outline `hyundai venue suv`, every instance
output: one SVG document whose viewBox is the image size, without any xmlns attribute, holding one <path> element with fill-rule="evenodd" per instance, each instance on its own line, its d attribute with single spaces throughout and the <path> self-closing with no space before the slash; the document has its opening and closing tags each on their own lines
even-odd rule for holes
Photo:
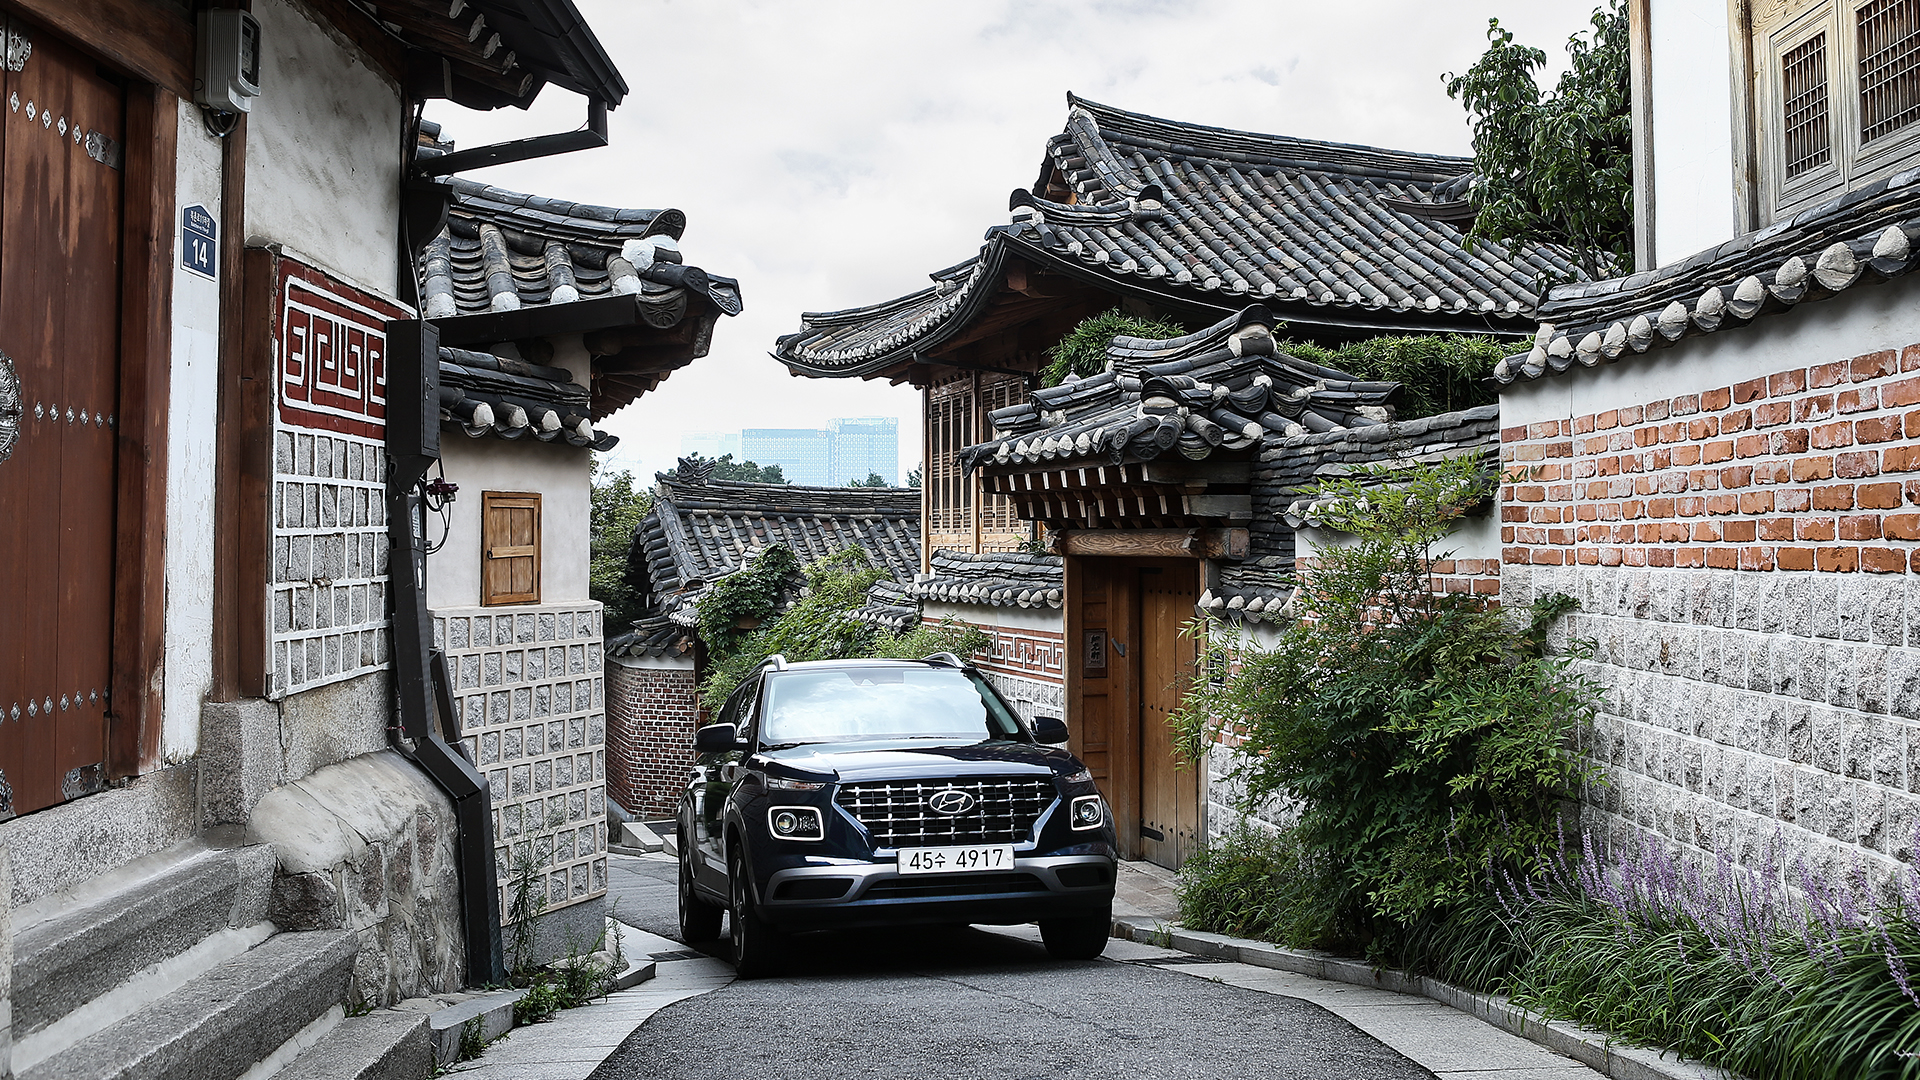
<svg viewBox="0 0 1920 1080">
<path fill-rule="evenodd" d="M 725 911 L 741 975 L 760 975 L 776 962 L 787 934 L 808 930 L 908 924 L 1037 923 L 1051 956 L 1092 959 L 1108 940 L 1117 866 L 1111 817 L 1086 768 L 1062 746 L 1067 728 L 1056 718 L 1024 724 L 980 673 L 946 653 L 925 660 L 767 661 L 740 685 L 715 720 L 695 734 L 696 763 L 678 809 L 680 928 L 687 942 L 716 939 Z"/>
</svg>

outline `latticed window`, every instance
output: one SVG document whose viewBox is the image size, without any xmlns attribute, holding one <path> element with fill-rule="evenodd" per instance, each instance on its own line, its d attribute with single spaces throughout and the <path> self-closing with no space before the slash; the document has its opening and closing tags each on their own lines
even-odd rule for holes
<svg viewBox="0 0 1920 1080">
<path fill-rule="evenodd" d="M 1783 138 L 1786 177 L 1792 179 L 1831 161 L 1826 45 L 1825 33 L 1814 36 L 1785 54 L 1782 59 L 1782 93 L 1784 105 Z"/>
<path fill-rule="evenodd" d="M 1765 211 L 1775 219 L 1829 199 L 1846 190 L 1911 167 L 1920 143 L 1920 0 L 1777 0 L 1764 6 L 1753 27 L 1756 61 L 1763 66 L 1756 126 L 1765 164 L 1762 175 L 1770 195 Z"/>
<path fill-rule="evenodd" d="M 972 486 L 965 475 L 958 457 L 959 450 L 978 441 L 974 436 L 974 404 L 972 375 L 961 375 L 928 388 L 926 418 L 929 451 L 925 478 L 928 500 L 927 539 L 930 547 L 954 547 L 963 534 L 969 547 L 972 534 Z M 955 538 L 942 543 L 941 537 Z"/>
<path fill-rule="evenodd" d="M 1920 118 L 1920 0 L 1871 0 L 1857 10 L 1860 84 L 1861 137 L 1864 144 L 1893 133 Z"/>
<path fill-rule="evenodd" d="M 1018 517 L 1013 500 L 1004 496 L 983 493 L 981 497 L 981 548 L 986 551 L 1015 550 L 1026 537 L 1026 530 Z M 1020 403 L 1026 399 L 1024 380 L 1020 376 L 999 375 L 983 377 L 980 388 L 982 417 L 989 417 L 993 411 Z M 983 436 L 990 437 L 990 433 L 983 431 Z M 982 422 L 990 426 L 990 419 Z"/>
</svg>

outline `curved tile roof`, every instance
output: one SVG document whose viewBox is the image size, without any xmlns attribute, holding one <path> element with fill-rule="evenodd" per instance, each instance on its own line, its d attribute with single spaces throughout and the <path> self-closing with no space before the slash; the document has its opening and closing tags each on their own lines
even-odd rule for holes
<svg viewBox="0 0 1920 1080">
<path fill-rule="evenodd" d="M 918 601 L 933 601 L 964 605 L 1061 608 L 1064 583 L 1063 559 L 1058 555 L 1018 552 L 972 554 L 938 549 L 930 557 L 930 572 L 917 577 L 906 592 Z"/>
<path fill-rule="evenodd" d="M 1194 461 L 1208 458 L 1215 449 L 1246 450 L 1270 437 L 1380 425 L 1391 419 L 1390 399 L 1399 391 L 1399 383 L 1368 381 L 1278 352 L 1271 331 L 1277 320 L 1267 308 L 1255 304 L 1199 332 L 1164 340 L 1118 336 L 1108 348 L 1109 371 L 1034 392 L 1028 401 L 991 413 L 996 437 L 960 452 L 967 468 L 1029 465 L 1080 460 L 1149 461 L 1169 452 Z"/>
<path fill-rule="evenodd" d="M 804 315 L 800 332 L 780 337 L 773 355 L 801 374 L 838 377 L 876 374 L 955 333 L 995 290 L 1009 253 L 1046 261 L 1095 281 L 1105 280 L 1226 310 L 1257 300 L 1331 312 L 1470 317 L 1530 324 L 1539 279 L 1584 277 L 1568 251 L 1548 245 L 1465 244 L 1470 159 L 1411 153 L 1185 124 L 1121 110 L 1070 96 L 1066 128 L 1047 145 L 1038 192 L 1015 191 L 1012 224 L 991 228 L 977 257 L 933 275 L 934 286 L 879 305 Z"/>
<path fill-rule="evenodd" d="M 574 382 L 569 371 L 480 352 L 443 346 L 439 351 L 441 420 L 443 425 L 457 427 L 472 438 L 493 437 L 509 440 L 528 438 L 538 442 L 559 442 L 606 452 L 618 444 L 618 437 L 595 429 L 591 420 L 588 389 Z"/>
<path fill-rule="evenodd" d="M 1503 359 L 1493 373 L 1503 383 L 1552 375 L 1578 366 L 1592 367 L 1664 347 L 1688 337 L 1725 331 L 1802 304 L 1826 299 L 1848 290 L 1902 276 L 1920 267 L 1914 244 L 1920 237 L 1920 170 L 1912 170 L 1865 186 L 1758 232 L 1746 234 L 1673 264 L 1627 277 L 1555 288 L 1540 311 L 1542 322 L 1531 351 Z"/>
</svg>

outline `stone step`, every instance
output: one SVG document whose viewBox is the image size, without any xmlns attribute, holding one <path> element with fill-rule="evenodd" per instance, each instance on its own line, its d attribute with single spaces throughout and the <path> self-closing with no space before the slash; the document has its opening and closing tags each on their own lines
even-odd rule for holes
<svg viewBox="0 0 1920 1080">
<path fill-rule="evenodd" d="M 225 942 L 211 940 L 266 922 L 275 861 L 272 849 L 262 846 L 221 849 L 190 841 L 23 907 L 15 916 L 13 1001 L 13 1038 L 25 1041 L 138 976 L 171 966 L 174 981 L 182 981 L 255 944 L 257 939 Z"/>
<path fill-rule="evenodd" d="M 618 827 L 614 841 L 609 845 L 609 849 L 621 854 L 636 855 L 662 851 L 664 840 L 645 825 L 638 822 L 625 822 Z"/>
<path fill-rule="evenodd" d="M 361 1016 L 344 1018 L 329 1033 L 272 1076 L 294 1080 L 425 1080 L 435 1074 L 435 1060 L 427 1017 L 417 1013 L 380 1010 Z"/>
<path fill-rule="evenodd" d="M 344 1000 L 356 950 L 356 937 L 345 930 L 279 934 L 136 1009 L 108 1028 L 63 1051 L 16 1073 L 20 1080 L 234 1080 L 270 1056 Z"/>
<path fill-rule="evenodd" d="M 509 1032 L 514 1026 L 513 1005 L 528 993 L 523 989 L 511 989 L 484 994 L 430 1014 L 425 1018 L 429 1025 L 433 1048 L 433 1065 L 443 1068 L 457 1062 L 462 1037 L 469 1022 L 475 1025 L 475 1034 L 483 1044 L 490 1043 Z"/>
</svg>

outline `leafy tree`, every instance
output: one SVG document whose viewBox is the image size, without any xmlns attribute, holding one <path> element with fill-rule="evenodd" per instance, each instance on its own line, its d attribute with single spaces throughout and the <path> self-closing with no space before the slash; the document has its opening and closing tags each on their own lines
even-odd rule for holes
<svg viewBox="0 0 1920 1080">
<path fill-rule="evenodd" d="M 708 650 L 707 674 L 700 686 L 700 699 L 716 712 L 738 684 L 766 657 L 778 652 L 791 661 L 877 657 L 916 658 L 947 650 L 965 658 L 986 648 L 992 642 L 979 628 L 951 621 L 921 625 L 902 633 L 887 632 L 852 618 L 851 613 L 865 604 L 868 589 L 888 573 L 873 566 L 862 548 L 848 547 L 803 569 L 788 548 L 770 545 L 738 571 L 718 580 L 699 602 L 696 628 Z"/>
<path fill-rule="evenodd" d="M 1628 34 L 1624 0 L 1607 0 L 1592 14 L 1590 35 L 1573 34 L 1566 45 L 1571 64 L 1550 95 L 1543 95 L 1533 75 L 1547 60 L 1542 50 L 1515 43 L 1512 32 L 1489 19 L 1489 49 L 1465 74 L 1443 76 L 1448 95 L 1459 100 L 1472 118 L 1475 177 L 1471 197 L 1478 215 L 1468 237 L 1564 245 L 1574 249 L 1585 272 L 1598 277 L 1631 260 L 1633 218 Z"/>
<path fill-rule="evenodd" d="M 651 507 L 651 494 L 644 489 L 636 489 L 631 471 L 603 473 L 597 460 L 591 464 L 590 529 L 590 597 L 605 606 L 604 623 L 610 636 L 620 632 L 642 613 L 639 594 L 627 573 L 632 537 Z"/>
<path fill-rule="evenodd" d="M 904 486 L 911 488 L 921 488 L 923 480 L 923 466 L 917 466 L 908 473 Z"/>
<path fill-rule="evenodd" d="M 1397 402 L 1397 419 L 1413 419 L 1498 402 L 1498 389 L 1490 380 L 1493 368 L 1511 348 L 1492 338 L 1461 335 L 1382 336 L 1348 343 L 1330 349 L 1306 342 L 1281 342 L 1280 350 L 1307 361 L 1346 371 L 1364 379 L 1402 382 L 1404 388 Z"/>
<path fill-rule="evenodd" d="M 847 486 L 852 487 L 879 488 L 885 488 L 893 486 L 876 472 L 870 472 L 865 480 L 850 479 Z"/>
<path fill-rule="evenodd" d="M 762 466 L 750 460 L 735 461 L 734 456 L 730 453 L 712 461 L 713 468 L 709 479 L 727 481 L 778 484 L 789 484 L 780 464 Z M 662 474 L 668 480 L 677 480 L 679 471 L 677 467 Z M 697 460 L 700 455 L 690 455 Z"/>
<path fill-rule="evenodd" d="M 1596 714 L 1597 690 L 1573 670 L 1580 650 L 1550 656 L 1543 647 L 1548 626 L 1574 604 L 1564 596 L 1545 597 L 1521 624 L 1463 594 L 1435 595 L 1430 586 L 1436 546 L 1471 505 L 1483 498 L 1493 479 L 1472 459 L 1458 458 L 1436 465 L 1399 469 L 1378 465 L 1316 487 L 1324 521 L 1352 542 L 1323 549 L 1300 583 L 1301 620 L 1285 628 L 1270 649 L 1243 643 L 1229 625 L 1196 626 L 1205 637 L 1207 674 L 1184 700 L 1175 721 L 1189 756 L 1230 728 L 1239 739 L 1233 772 L 1251 806 L 1279 796 L 1299 809 L 1294 835 L 1311 860 L 1334 876 L 1332 888 L 1315 885 L 1322 912 L 1288 915 L 1289 924 L 1335 927 L 1353 943 L 1391 949 L 1413 929 L 1478 896 L 1490 866 L 1529 870 L 1554 846 L 1560 802 L 1597 775 L 1569 745 Z"/>
<path fill-rule="evenodd" d="M 1043 386 L 1057 386 L 1071 374 L 1087 377 L 1106 370 L 1108 347 L 1114 338 L 1122 335 L 1150 338 L 1168 338 L 1185 334 L 1185 330 L 1173 323 L 1130 316 L 1118 307 L 1081 321 L 1046 353 L 1051 362 L 1042 372 Z"/>
</svg>

